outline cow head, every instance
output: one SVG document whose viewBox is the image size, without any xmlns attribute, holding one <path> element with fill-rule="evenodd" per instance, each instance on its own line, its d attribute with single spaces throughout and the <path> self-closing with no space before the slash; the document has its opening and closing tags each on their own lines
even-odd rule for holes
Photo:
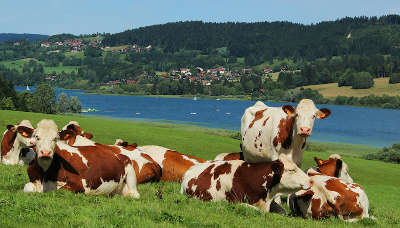
<svg viewBox="0 0 400 228">
<path fill-rule="evenodd" d="M 323 174 L 325 175 L 339 178 L 346 182 L 353 183 L 353 179 L 349 176 L 347 164 L 342 161 L 342 160 L 339 154 L 334 154 L 330 156 L 328 160 L 323 160 L 316 157 L 313 158 L 316 162 L 318 167 L 318 171 Z"/>
<path fill-rule="evenodd" d="M 311 135 L 314 123 L 315 118 L 323 119 L 327 117 L 332 113 L 328 108 L 317 109 L 313 101 L 309 99 L 302 99 L 299 103 L 296 108 L 292 107 L 291 105 L 287 105 L 281 106 L 284 112 L 289 115 L 296 115 L 295 128 L 298 135 L 305 137 L 307 137 Z"/>
<path fill-rule="evenodd" d="M 74 121 L 70 121 L 67 125 L 64 126 L 62 130 L 70 130 L 75 132 L 77 136 L 78 135 L 79 135 L 88 139 L 92 139 L 93 138 L 93 134 L 83 131 L 80 126 L 78 122 Z"/>
<path fill-rule="evenodd" d="M 291 193 L 299 190 L 306 189 L 310 188 L 310 178 L 294 163 L 285 154 L 281 154 L 278 159 L 283 165 L 283 172 L 282 172 L 280 181 L 277 187 L 278 187 L 278 191 L 282 193 Z"/>
<path fill-rule="evenodd" d="M 22 120 L 19 125 L 7 125 L 7 128 L 8 130 L 16 133 L 15 140 L 16 140 L 25 147 L 30 147 L 35 145 L 35 139 L 36 138 L 32 137 L 34 129 L 33 128 L 29 120 Z"/>
<path fill-rule="evenodd" d="M 40 167 L 45 171 L 49 168 L 53 158 L 55 152 L 57 139 L 59 140 L 58 130 L 57 126 L 53 120 L 44 119 L 39 122 L 36 129 L 34 131 L 33 135 L 36 140 L 36 146 L 35 146 L 37 154 L 37 160 Z"/>
</svg>

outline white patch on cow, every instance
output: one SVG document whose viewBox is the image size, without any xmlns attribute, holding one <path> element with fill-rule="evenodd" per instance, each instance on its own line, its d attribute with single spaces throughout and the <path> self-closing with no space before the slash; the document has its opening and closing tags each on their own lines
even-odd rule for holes
<svg viewBox="0 0 400 228">
<path fill-rule="evenodd" d="M 125 182 L 123 185 L 122 190 L 120 190 L 120 194 L 121 194 L 124 196 L 129 196 L 135 198 L 140 198 L 140 195 L 137 189 L 137 178 L 135 173 L 134 168 L 132 164 L 129 164 L 125 166 Z"/>
<path fill-rule="evenodd" d="M 115 146 L 118 147 L 121 151 L 120 155 L 121 154 L 126 155 L 131 160 L 136 161 L 136 162 L 138 166 L 138 171 L 141 172 L 142 167 L 146 164 L 151 162 L 146 159 L 145 158 L 141 156 L 142 151 L 138 149 L 132 150 L 134 151 L 127 150 L 120 146 Z"/>
<path fill-rule="evenodd" d="M 66 182 L 57 181 L 56 185 L 57 189 L 59 189 L 65 186 L 66 184 Z"/>
<path fill-rule="evenodd" d="M 195 159 L 193 159 L 183 154 L 182 155 L 183 159 L 187 160 L 195 164 L 200 163 Z"/>
<path fill-rule="evenodd" d="M 78 135 L 77 135 L 75 139 L 75 141 L 73 145 L 71 146 L 94 146 L 96 145 L 95 142 L 89 139 L 88 139 L 85 137 Z"/>
<path fill-rule="evenodd" d="M 68 145 L 63 142 L 57 142 L 57 146 L 60 148 L 58 149 L 65 150 L 71 154 L 69 155 L 73 156 L 73 154 L 75 154 L 79 156 L 79 158 L 80 156 L 82 161 L 87 167 L 88 165 L 88 161 L 80 152 L 78 148 L 72 147 Z"/>
<path fill-rule="evenodd" d="M 214 161 L 223 161 L 226 155 L 230 154 L 228 153 L 220 153 L 222 154 L 218 154 L 214 159 Z"/>
<path fill-rule="evenodd" d="M 162 169 L 163 167 L 164 156 L 167 150 L 169 150 L 169 149 L 164 147 L 152 145 L 149 145 L 145 146 L 141 146 L 136 148 L 138 149 L 149 155 Z"/>
</svg>

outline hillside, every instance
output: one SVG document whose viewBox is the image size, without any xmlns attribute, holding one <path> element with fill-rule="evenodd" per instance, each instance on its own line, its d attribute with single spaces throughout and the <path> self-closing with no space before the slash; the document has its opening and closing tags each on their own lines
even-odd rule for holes
<svg viewBox="0 0 400 228">
<path fill-rule="evenodd" d="M 398 206 L 400 199 L 398 192 L 400 185 L 398 181 L 399 165 L 361 159 L 347 154 L 343 159 L 349 166 L 349 173 L 357 183 L 361 184 L 366 191 L 370 202 L 370 214 L 376 217 L 376 221 L 368 219 L 354 224 L 345 223 L 335 217 L 328 220 L 314 221 L 260 212 L 240 204 L 205 202 L 179 194 L 180 184 L 176 183 L 148 183 L 137 186 L 142 198 L 135 200 L 121 197 L 89 196 L 62 191 L 39 194 L 24 194 L 21 189 L 28 180 L 25 166 L 6 166 L 0 163 L 0 227 L 34 226 L 59 227 L 71 226 L 98 227 L 110 226 L 171 227 L 202 227 L 206 226 L 219 227 L 263 227 L 268 226 L 275 227 L 279 226 L 296 227 L 351 227 L 367 226 L 394 227 L 400 224 L 400 210 Z M 20 112 L 0 111 L 1 125 L 18 122 L 23 119 L 30 119 L 35 126 L 40 119 L 47 118 L 54 119 L 60 128 L 70 120 L 77 120 L 85 131 L 93 133 L 95 141 L 110 144 L 114 143 L 116 138 L 121 138 L 130 142 L 136 142 L 140 145 L 160 145 L 186 153 L 208 159 L 214 158 L 216 154 L 226 152 L 234 152 L 239 150 L 239 141 L 229 137 L 233 132 L 218 130 L 214 130 L 178 125 L 145 123 L 132 121 L 92 117 L 53 115 Z M 366 147 L 327 144 L 322 146 L 329 148 L 329 153 L 306 151 L 303 158 L 304 163 L 303 168 L 313 165 L 313 156 L 326 158 L 332 153 L 339 153 L 352 151 L 356 154 L 363 153 Z"/>
<path fill-rule="evenodd" d="M 396 96 L 400 96 L 400 83 L 394 84 L 389 84 L 389 78 L 374 78 L 374 87 L 367 89 L 352 89 L 351 86 L 346 86 L 338 87 L 338 83 L 334 83 L 315 85 L 304 86 L 304 88 L 309 88 L 317 91 L 327 98 L 334 98 L 339 95 L 344 96 L 348 96 L 361 97 L 371 95 L 381 96 L 383 95 Z M 301 87 L 297 88 L 298 89 Z"/>
<path fill-rule="evenodd" d="M 23 39 L 27 39 L 30 41 L 35 41 L 43 39 L 46 39 L 50 36 L 38 34 L 31 34 L 23 33 L 25 34 L 7 33 L 0 33 L 0 43 L 2 43 L 6 41 L 10 41 Z"/>
<path fill-rule="evenodd" d="M 238 57 L 251 56 L 257 63 L 275 58 L 283 58 L 287 57 L 313 59 L 321 57 L 349 54 L 356 54 L 389 53 L 396 52 L 400 42 L 400 15 L 389 15 L 380 17 L 364 17 L 346 18 L 309 25 L 298 24 L 289 22 L 273 22 L 239 23 L 228 22 L 224 23 L 208 23 L 200 21 L 177 22 L 144 27 L 106 36 L 103 41 L 105 45 L 114 46 L 128 44 L 150 45 L 162 47 L 168 52 L 174 52 L 181 49 L 192 50 L 199 50 L 205 53 L 209 53 L 216 48 L 226 47 L 229 54 Z"/>
</svg>

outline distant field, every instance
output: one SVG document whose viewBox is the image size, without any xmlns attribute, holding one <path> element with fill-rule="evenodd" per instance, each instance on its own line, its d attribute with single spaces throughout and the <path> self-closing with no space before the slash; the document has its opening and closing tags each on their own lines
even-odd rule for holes
<svg viewBox="0 0 400 228">
<path fill-rule="evenodd" d="M 28 59 L 23 59 L 11 61 L 1 61 L 0 64 L 2 64 L 6 67 L 10 69 L 15 69 L 19 71 L 20 72 L 22 72 L 23 67 L 25 63 L 29 62 L 31 60 L 35 60 L 36 62 L 44 65 L 45 63 L 41 61 L 38 61 L 36 59 L 30 58 L 26 58 Z M 55 72 L 58 74 L 62 72 L 63 71 L 67 73 L 71 73 L 73 71 L 77 72 L 79 66 L 61 66 L 63 65 L 55 67 L 50 67 L 44 66 L 44 70 L 46 74 L 50 74 L 54 72 Z"/>
<path fill-rule="evenodd" d="M 84 57 L 84 52 L 82 51 L 78 52 L 65 52 L 65 56 L 70 57 L 72 56 L 83 59 Z"/>
<path fill-rule="evenodd" d="M 310 88 L 319 91 L 324 97 L 331 98 L 335 97 L 339 95 L 344 96 L 349 96 L 360 97 L 367 96 L 373 94 L 378 96 L 387 95 L 396 96 L 400 96 L 400 83 L 394 84 L 389 84 L 389 78 L 378 78 L 374 80 L 374 87 L 369 89 L 351 89 L 351 86 L 338 87 L 336 83 L 331 83 L 327 84 L 317 85 L 304 86 L 304 88 Z"/>
<path fill-rule="evenodd" d="M 342 154 L 344 160 L 349 166 L 349 171 L 354 180 L 363 186 L 367 193 L 370 203 L 370 214 L 375 216 L 377 220 L 368 219 L 357 223 L 346 223 L 336 218 L 331 218 L 327 220 L 315 221 L 261 212 L 245 206 L 224 202 L 203 202 L 197 199 L 189 198 L 179 193 L 180 183 L 152 183 L 142 184 L 137 187 L 142 197 L 137 200 L 122 197 L 90 196 L 63 191 L 59 191 L 41 194 L 24 194 L 22 190 L 28 179 L 25 166 L 8 166 L 0 164 L 0 227 L 139 227 L 323 227 L 358 227 L 363 226 L 386 227 L 398 227 L 400 223 L 399 193 L 400 185 L 399 179 L 400 165 L 367 160 L 356 158 L 366 150 L 375 152 L 376 148 L 363 146 L 328 143 L 311 143 L 311 151 L 307 149 L 303 157 L 303 168 L 314 165 L 313 156 L 326 159 L 332 152 Z M 70 120 L 77 120 L 85 131 L 93 133 L 95 141 L 110 144 L 114 143 L 116 138 L 121 138 L 130 142 L 136 142 L 140 145 L 160 145 L 186 153 L 207 159 L 212 159 L 218 153 L 239 151 L 239 140 L 232 139 L 234 132 L 222 130 L 210 129 L 180 125 L 150 123 L 94 117 L 86 117 L 70 115 L 46 115 L 42 114 L 7 111 L 0 111 L 0 126 L 16 123 L 23 119 L 30 119 L 34 127 L 39 120 L 45 118 L 54 119 L 60 128 Z M 322 149 L 324 152 L 315 152 Z"/>
<path fill-rule="evenodd" d="M 114 46 L 109 48 L 105 48 L 102 50 L 107 51 L 119 50 L 124 47 L 130 47 L 127 45 L 123 45 L 121 46 Z"/>
</svg>

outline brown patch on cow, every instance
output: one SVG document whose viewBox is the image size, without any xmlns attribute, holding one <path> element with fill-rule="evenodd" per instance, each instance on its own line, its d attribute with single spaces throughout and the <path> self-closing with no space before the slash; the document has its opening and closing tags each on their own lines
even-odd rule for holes
<svg viewBox="0 0 400 228">
<path fill-rule="evenodd" d="M 340 215 L 342 215 L 344 219 L 360 217 L 363 213 L 363 209 L 357 204 L 357 198 L 359 194 L 348 189 L 348 186 L 344 184 L 337 178 L 332 178 L 327 181 L 325 186 L 327 190 L 339 193 L 339 196 L 335 198 L 336 202 L 332 202 L 331 205 L 333 207 L 335 214 Z"/>
<path fill-rule="evenodd" d="M 213 174 L 211 174 L 211 170 L 214 168 L 215 164 L 211 164 L 208 168 L 203 171 L 197 178 L 192 178 L 188 183 L 187 190 L 186 188 L 186 193 L 191 196 L 193 196 L 199 198 L 204 201 L 208 201 L 212 200 L 212 196 L 211 195 L 208 191 L 211 186 L 211 181 Z M 192 192 L 192 189 L 195 184 L 196 186 L 196 190 Z"/>
<path fill-rule="evenodd" d="M 214 180 L 215 180 L 221 175 L 225 174 L 229 174 L 231 171 L 232 165 L 229 163 L 224 163 L 224 164 L 217 166 L 214 170 Z"/>
<path fill-rule="evenodd" d="M 316 157 L 314 157 L 315 162 L 316 161 L 319 171 L 320 172 L 325 175 L 333 177 L 338 177 L 340 170 L 342 166 L 342 161 L 339 159 L 335 159 L 331 158 L 328 160 L 323 160 Z"/>
<path fill-rule="evenodd" d="M 7 130 L 2 140 L 1 147 L 1 157 L 5 156 L 13 147 L 14 142 L 16 138 L 16 135 L 17 133 L 11 130 Z"/>
<path fill-rule="evenodd" d="M 281 177 L 283 172 L 283 164 L 279 161 L 270 162 L 254 163 L 252 164 L 245 162 L 237 168 L 232 181 L 232 188 L 230 192 L 226 192 L 226 200 L 233 202 L 245 202 L 251 204 L 255 204 L 261 199 L 265 199 L 267 195 L 269 190 L 275 185 L 279 183 Z M 268 174 L 274 173 L 272 177 Z M 265 182 L 265 188 L 263 185 Z"/>
<path fill-rule="evenodd" d="M 184 156 L 185 156 L 190 159 L 197 161 L 197 163 L 202 163 L 206 161 L 206 160 L 195 157 L 190 155 L 182 154 L 176 151 L 168 150 L 167 150 L 164 155 L 164 159 L 162 163 L 163 166 L 162 171 L 162 176 L 161 180 L 164 181 L 181 181 L 183 177 L 183 176 L 189 168 L 193 166 L 195 163 L 191 161 L 184 158 Z"/>
<path fill-rule="evenodd" d="M 312 206 L 311 205 L 312 217 L 315 219 L 329 218 L 333 213 L 333 210 L 331 206 L 326 202 L 324 202 L 321 206 L 321 199 L 313 197 L 311 202 Z"/>
<path fill-rule="evenodd" d="M 149 155 L 141 153 L 140 155 L 144 158 L 149 161 L 149 162 L 143 165 L 141 170 L 138 170 L 138 168 L 135 168 L 135 170 L 137 178 L 139 184 L 148 182 L 159 181 L 161 178 L 161 168 Z M 132 159 L 132 164 L 133 162 L 137 163 Z M 138 166 L 137 164 L 135 165 Z"/>
<path fill-rule="evenodd" d="M 33 131 L 35 131 L 31 128 L 23 126 L 18 126 L 17 129 L 18 133 L 22 135 L 23 137 L 28 138 L 32 137 Z"/>
<path fill-rule="evenodd" d="M 280 143 L 281 144 L 283 148 L 288 149 L 292 143 L 292 138 L 293 128 L 294 122 L 296 118 L 296 115 L 289 115 L 285 118 L 282 118 L 279 123 L 278 128 L 279 129 L 278 134 L 274 137 L 273 141 L 273 145 L 276 146 Z"/>
<path fill-rule="evenodd" d="M 250 123 L 249 128 L 252 128 L 255 122 L 258 120 L 263 118 L 263 113 L 268 109 L 264 109 L 264 110 L 257 111 L 255 114 L 255 116 L 252 122 Z"/>
<path fill-rule="evenodd" d="M 220 180 L 217 180 L 216 186 L 216 190 L 219 191 L 221 189 L 221 185 Z"/>
<path fill-rule="evenodd" d="M 264 121 L 263 124 L 263 126 L 265 126 L 270 117 L 269 115 Z"/>
<path fill-rule="evenodd" d="M 92 139 L 93 138 L 93 134 L 86 132 L 85 132 L 82 134 L 80 135 L 88 139 Z"/>
<path fill-rule="evenodd" d="M 225 161 L 234 160 L 244 160 L 243 153 L 244 152 L 239 152 L 241 153 L 231 153 L 226 155 L 223 160 Z"/>
</svg>

